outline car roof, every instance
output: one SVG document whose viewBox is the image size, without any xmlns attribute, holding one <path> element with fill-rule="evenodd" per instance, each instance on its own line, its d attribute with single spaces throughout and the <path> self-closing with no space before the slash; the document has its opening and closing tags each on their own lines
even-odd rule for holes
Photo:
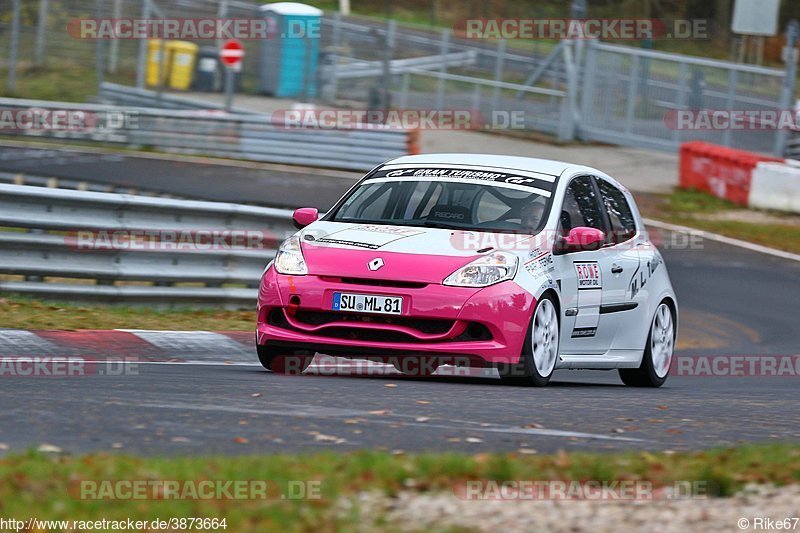
<svg viewBox="0 0 800 533">
<path fill-rule="evenodd" d="M 387 161 L 383 164 L 455 164 L 501 168 L 513 170 L 521 170 L 559 177 L 567 171 L 583 171 L 589 173 L 602 173 L 592 168 L 560 161 L 516 156 L 464 153 L 436 153 L 434 154 L 427 154 L 403 156 Z"/>
</svg>

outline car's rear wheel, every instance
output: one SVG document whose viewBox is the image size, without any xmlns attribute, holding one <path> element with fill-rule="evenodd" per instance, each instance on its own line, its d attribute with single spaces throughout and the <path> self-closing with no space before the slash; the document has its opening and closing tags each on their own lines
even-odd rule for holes
<svg viewBox="0 0 800 533">
<path fill-rule="evenodd" d="M 635 369 L 620 369 L 619 374 L 624 384 L 637 387 L 661 387 L 667 379 L 672 362 L 675 338 L 675 323 L 672 309 L 666 301 L 662 301 L 657 308 L 652 321 L 647 343 L 640 366 Z"/>
<path fill-rule="evenodd" d="M 520 362 L 515 364 L 498 364 L 498 370 L 503 381 L 509 384 L 531 386 L 544 386 L 548 384 L 554 371 L 559 352 L 560 326 L 557 308 L 551 295 L 545 294 L 538 302 L 529 326 L 524 346 L 520 358 Z"/>
<path fill-rule="evenodd" d="M 275 373 L 287 375 L 298 375 L 305 371 L 312 362 L 314 354 L 306 351 L 298 351 L 284 350 L 262 345 L 257 345 L 257 351 L 259 360 L 263 367 Z"/>
</svg>

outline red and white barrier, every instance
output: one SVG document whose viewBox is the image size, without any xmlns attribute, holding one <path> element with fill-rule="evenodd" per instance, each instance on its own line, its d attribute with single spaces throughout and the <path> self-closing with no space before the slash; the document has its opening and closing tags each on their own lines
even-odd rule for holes
<svg viewBox="0 0 800 533">
<path fill-rule="evenodd" d="M 744 206 L 785 211 L 800 212 L 800 162 L 760 154 L 697 141 L 682 144 L 680 151 L 680 188 L 699 190 Z"/>
<path fill-rule="evenodd" d="M 786 159 L 786 163 L 775 163 L 763 162 L 758 164 L 753 172 L 749 200 L 749 206 L 762 209 L 770 209 L 800 213 L 800 161 Z"/>
</svg>

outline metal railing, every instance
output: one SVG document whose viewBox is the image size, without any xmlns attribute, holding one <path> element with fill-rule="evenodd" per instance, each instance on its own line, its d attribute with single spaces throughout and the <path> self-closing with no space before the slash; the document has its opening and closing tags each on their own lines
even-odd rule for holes
<svg viewBox="0 0 800 533">
<path fill-rule="evenodd" d="M 174 110 L 91 104 L 84 104 L 5 98 L 0 98 L 0 110 L 25 111 L 35 112 L 40 109 L 50 112 L 57 110 L 77 111 L 104 123 L 103 117 L 115 116 L 114 124 L 102 128 L 88 127 L 24 127 L 20 129 L 0 129 L 0 134 L 56 138 L 120 144 L 136 148 L 146 147 L 165 152 L 205 155 L 275 163 L 282 163 L 365 171 L 388 159 L 407 154 L 416 150 L 418 135 L 416 131 L 374 124 L 364 127 L 330 129 L 296 126 L 261 115 L 229 114 L 214 110 Z"/>
<path fill-rule="evenodd" d="M 0 273 L 5 275 L 0 284 L 0 292 L 20 293 L 44 298 L 150 304 L 171 306 L 201 303 L 240 307 L 253 305 L 260 276 L 281 240 L 295 231 L 291 222 L 291 211 L 226 203 L 167 199 L 128 195 L 0 184 Z"/>
<path fill-rule="evenodd" d="M 224 111 L 224 105 L 190 98 L 184 95 L 175 95 L 108 82 L 102 82 L 98 97 L 101 103 L 113 105 L 181 110 L 211 110 Z M 234 107 L 231 112 L 237 114 L 254 114 L 249 110 L 240 109 Z"/>
</svg>

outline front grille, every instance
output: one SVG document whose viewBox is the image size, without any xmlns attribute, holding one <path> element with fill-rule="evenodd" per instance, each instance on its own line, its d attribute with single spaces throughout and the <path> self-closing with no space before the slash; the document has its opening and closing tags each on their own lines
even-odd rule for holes
<svg viewBox="0 0 800 533">
<path fill-rule="evenodd" d="M 324 281 L 335 283 L 352 284 L 387 287 L 410 289 L 425 288 L 428 284 L 426 283 L 376 279 L 368 278 L 342 277 L 320 277 Z"/>
<path fill-rule="evenodd" d="M 316 326 L 324 325 L 334 322 L 348 322 L 371 323 L 382 325 L 395 325 L 411 328 L 425 334 L 440 335 L 449 331 L 454 326 L 454 321 L 445 319 L 429 319 L 406 317 L 390 316 L 363 315 L 320 311 L 298 310 L 295 316 L 296 320 L 305 324 Z"/>
<path fill-rule="evenodd" d="M 341 327 L 325 328 L 322 332 L 323 336 L 351 340 L 381 342 L 420 342 L 420 340 L 410 335 L 400 332 L 375 329 L 361 329 Z"/>
</svg>

